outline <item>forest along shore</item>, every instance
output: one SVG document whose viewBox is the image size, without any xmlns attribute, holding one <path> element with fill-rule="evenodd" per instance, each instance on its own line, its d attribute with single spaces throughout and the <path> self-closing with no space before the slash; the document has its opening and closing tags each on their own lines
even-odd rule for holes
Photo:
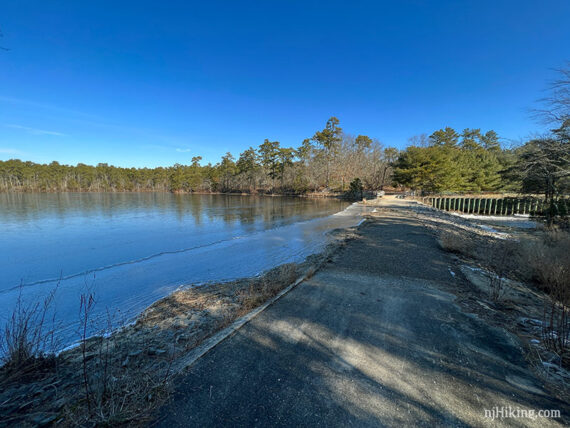
<svg viewBox="0 0 570 428">
<path fill-rule="evenodd" d="M 188 355 L 208 338 L 274 296 L 299 278 L 305 278 L 310 284 L 312 276 L 324 266 L 323 273 L 339 268 L 357 275 L 363 269 L 379 276 L 387 273 L 396 277 L 432 276 L 447 293 L 452 293 L 463 311 L 475 314 L 489 324 L 504 328 L 519 336 L 531 364 L 522 368 L 525 375 L 507 378 L 505 382 L 516 392 L 518 387 L 526 391 L 544 388 L 551 397 L 565 397 L 567 381 L 564 361 L 556 361 L 550 348 L 541 335 L 542 311 L 550 299 L 545 292 L 514 280 L 502 281 L 495 297 L 496 284 L 491 281 L 487 269 L 491 269 L 488 260 L 468 252 L 468 248 L 475 248 L 486 254 L 497 254 L 489 251 L 497 243 L 509 240 L 468 220 L 437 211 L 417 203 L 391 197 L 366 203 L 375 206 L 365 223 L 356 228 L 335 231 L 336 240 L 323 253 L 309 257 L 304 263 L 282 265 L 258 277 L 182 290 L 155 303 L 142 314 L 135 324 L 128 326 L 108 337 L 100 336 L 84 340 L 78 347 L 63 353 L 54 359 L 39 360 L 32 366 L 17 369 L 3 368 L 0 375 L 0 414 L 4 424 L 41 424 L 59 421 L 65 426 L 92 422 L 117 423 L 132 420 L 143 421 L 177 389 L 180 383 L 179 371 Z M 442 257 L 443 264 L 414 256 L 414 264 L 410 264 L 408 241 L 417 247 L 416 236 L 422 230 L 422 235 L 434 234 L 433 240 L 437 237 L 440 247 L 455 254 Z M 384 245 L 393 246 L 389 251 L 370 250 L 387 236 L 373 234 L 374 230 L 392 234 Z M 300 305 L 297 309 L 310 316 L 311 307 Z M 404 222 L 414 225 L 414 229 L 399 229 Z M 559 408 L 561 403 L 553 399 L 549 404 Z M 360 320 L 359 329 L 368 329 L 367 324 Z M 517 364 L 522 364 L 522 358 L 516 357 Z M 396 214 L 401 220 L 390 220 Z M 342 286 L 353 283 L 353 278 Z M 90 312 L 85 312 L 87 323 Z M 461 242 L 463 247 L 452 245 Z"/>
</svg>

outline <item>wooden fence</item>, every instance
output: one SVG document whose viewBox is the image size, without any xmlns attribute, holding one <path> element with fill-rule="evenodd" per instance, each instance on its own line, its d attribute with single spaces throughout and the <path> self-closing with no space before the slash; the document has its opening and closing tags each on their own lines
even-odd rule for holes
<svg viewBox="0 0 570 428">
<path fill-rule="evenodd" d="M 420 197 L 416 199 L 439 210 L 484 215 L 502 216 L 518 214 L 526 214 L 536 216 L 542 216 L 547 208 L 542 199 L 529 197 L 511 197 L 495 198 L 452 196 L 450 197 Z M 557 215 L 567 216 L 570 208 L 570 203 L 568 198 L 561 198 L 555 201 L 554 208 Z"/>
</svg>

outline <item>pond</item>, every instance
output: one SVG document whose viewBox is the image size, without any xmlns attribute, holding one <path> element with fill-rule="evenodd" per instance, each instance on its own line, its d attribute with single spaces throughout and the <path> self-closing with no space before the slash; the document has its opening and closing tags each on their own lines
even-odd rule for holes
<svg viewBox="0 0 570 428">
<path fill-rule="evenodd" d="M 167 193 L 63 193 L 59 194 L 0 194 L 0 322 L 4 323 L 11 314 L 19 297 L 26 303 L 40 301 L 55 289 L 54 309 L 59 337 L 64 344 L 72 343 L 77 337 L 80 294 L 91 293 L 95 296 L 94 320 L 111 315 L 114 324 L 127 323 L 146 307 L 180 287 L 212 281 L 223 281 L 255 275 L 282 263 L 303 261 L 305 257 L 322 249 L 328 241 L 327 232 L 335 228 L 351 226 L 360 221 L 362 208 L 340 200 L 299 198 L 220 195 L 179 195 Z"/>
</svg>

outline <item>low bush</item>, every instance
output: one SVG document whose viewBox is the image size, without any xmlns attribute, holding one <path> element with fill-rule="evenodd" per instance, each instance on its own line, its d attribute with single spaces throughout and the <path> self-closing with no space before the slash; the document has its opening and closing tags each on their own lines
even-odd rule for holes
<svg viewBox="0 0 570 428">
<path fill-rule="evenodd" d="M 13 371 L 25 370 L 29 371 L 34 366 L 45 366 L 45 362 L 52 359 L 55 352 L 54 333 L 55 325 L 55 315 L 52 311 L 52 305 L 57 288 L 51 292 L 41 301 L 25 302 L 22 294 L 23 286 L 20 286 L 18 298 L 14 310 L 0 332 L 0 355 L 3 369 Z"/>
</svg>

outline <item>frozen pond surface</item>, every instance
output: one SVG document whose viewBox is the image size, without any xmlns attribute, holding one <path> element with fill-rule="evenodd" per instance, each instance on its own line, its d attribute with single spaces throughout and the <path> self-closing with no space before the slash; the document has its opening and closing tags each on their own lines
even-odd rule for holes
<svg viewBox="0 0 570 428">
<path fill-rule="evenodd" d="M 21 292 L 25 302 L 40 299 L 57 286 L 55 307 L 62 343 L 68 344 L 77 339 L 80 294 L 92 291 L 96 301 L 94 315 L 99 324 L 108 309 L 115 324 L 128 321 L 153 302 L 183 285 L 251 276 L 285 262 L 302 261 L 307 255 L 320 251 L 327 242 L 327 231 L 357 224 L 361 218 L 362 207 L 338 200 L 218 195 L 176 195 L 164 193 L 68 194 L 0 194 L 0 320 L 2 324 L 11 313 Z"/>
</svg>

